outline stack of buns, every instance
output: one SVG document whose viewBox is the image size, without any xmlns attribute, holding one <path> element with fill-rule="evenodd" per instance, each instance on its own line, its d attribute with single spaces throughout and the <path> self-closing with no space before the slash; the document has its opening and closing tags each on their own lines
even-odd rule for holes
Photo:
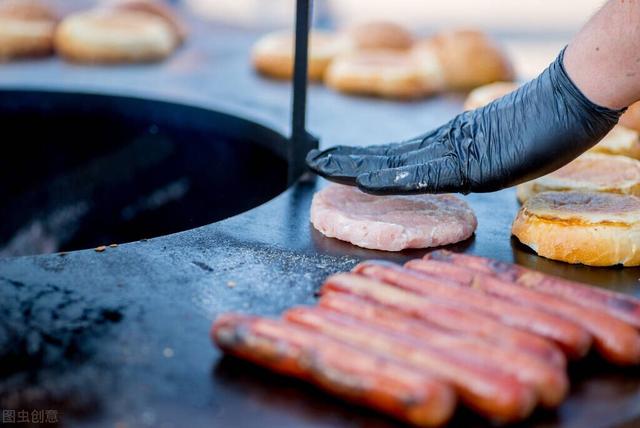
<svg viewBox="0 0 640 428">
<path fill-rule="evenodd" d="M 640 266 L 640 159 L 640 104 L 636 103 L 630 107 L 610 133 L 589 151 L 558 170 L 547 175 L 517 186 L 517 197 L 523 205 L 517 215 L 512 226 L 512 233 L 524 244 L 528 246 L 541 256 L 570 263 L 578 263 L 595 266 L 609 266 L 619 264 L 630 266 Z M 478 88 L 470 93 L 465 103 L 465 110 L 478 108 L 517 89 L 517 84 L 502 82 Z"/>
<path fill-rule="evenodd" d="M 123 63 L 156 61 L 166 58 L 185 40 L 187 33 L 185 24 L 179 19 L 174 10 L 161 0 L 110 0 L 102 2 L 94 9 L 73 13 L 59 21 L 56 14 L 48 4 L 37 0 L 0 0 L 0 59 L 9 59 L 40 56 L 57 52 L 64 58 L 75 62 L 90 63 Z"/>
<path fill-rule="evenodd" d="M 620 264 L 627 266 L 640 266 L 640 197 L 640 162 L 634 159 L 618 156 L 595 154 L 585 154 L 570 164 L 553 173 L 518 187 L 518 197 L 523 203 L 512 225 L 512 234 L 542 257 L 560 261 L 596 266 L 610 266 Z"/>
<path fill-rule="evenodd" d="M 513 78 L 513 70 L 509 61 L 496 44 L 482 32 L 467 30 L 442 32 L 419 42 L 412 33 L 398 24 L 382 21 L 360 24 L 336 33 L 321 33 L 313 30 L 310 40 L 309 61 L 309 75 L 311 79 L 324 82 L 327 86 L 344 93 L 367 95 L 404 99 L 425 97 L 444 90 L 467 90 L 476 86 L 500 80 L 509 80 Z M 289 33 L 272 33 L 261 38 L 253 47 L 252 60 L 255 69 L 261 74 L 272 77 L 290 79 L 293 73 L 293 36 Z"/>
</svg>

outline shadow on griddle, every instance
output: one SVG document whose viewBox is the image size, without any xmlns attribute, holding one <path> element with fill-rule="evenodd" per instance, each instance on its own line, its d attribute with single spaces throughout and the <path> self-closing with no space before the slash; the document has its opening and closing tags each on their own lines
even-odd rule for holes
<svg viewBox="0 0 640 428">
<path fill-rule="evenodd" d="M 247 409 L 259 410 L 265 418 L 265 426 L 269 425 L 266 421 L 272 419 L 278 421 L 280 427 L 297 426 L 302 421 L 318 425 L 359 426 L 382 428 L 398 426 L 398 422 L 373 411 L 346 403 L 323 392 L 304 382 L 273 373 L 263 368 L 230 356 L 224 356 L 212 368 L 212 378 L 225 389 L 224 395 L 231 393 L 241 398 L 242 402 L 238 403 L 240 414 Z M 640 400 L 640 367 L 628 368 L 616 368 L 592 353 L 587 359 L 570 364 L 571 393 L 561 407 L 555 411 L 539 409 L 523 422 L 508 426 L 516 428 L 533 427 L 564 427 L 564 421 L 571 421 L 570 427 L 622 427 L 638 418 L 637 404 Z M 448 427 L 483 428 L 497 426 L 478 416 L 463 406 L 459 406 Z M 585 402 L 599 402 L 617 411 L 604 414 L 596 407 L 584 406 Z M 235 411 L 228 413 L 239 414 Z"/>
<path fill-rule="evenodd" d="M 269 419 L 277 420 L 280 428 L 299 426 L 302 422 L 317 425 L 334 425 L 364 426 L 374 428 L 389 428 L 399 426 L 396 421 L 366 408 L 350 405 L 302 381 L 273 373 L 268 370 L 231 356 L 223 356 L 212 368 L 212 376 L 216 383 L 225 387 L 225 393 L 232 391 L 248 402 L 239 403 L 244 409 L 259 410 L 264 418 L 264 426 L 270 426 Z M 242 409 L 240 413 L 233 412 L 234 415 L 242 414 Z"/>
<path fill-rule="evenodd" d="M 334 256 L 342 256 L 346 255 L 358 258 L 362 260 L 369 259 L 383 259 L 399 263 L 403 263 L 409 260 L 423 257 L 426 254 L 431 251 L 443 249 L 458 252 L 463 252 L 470 248 L 473 244 L 475 239 L 475 234 L 466 240 L 453 244 L 427 249 L 410 249 L 397 252 L 365 249 L 340 240 L 324 236 L 311 225 L 309 225 L 309 229 L 313 244 L 316 250 L 323 253 Z"/>
<path fill-rule="evenodd" d="M 513 260 L 518 264 L 538 271 L 572 280 L 602 287 L 615 291 L 633 295 L 640 297 L 640 268 L 634 267 L 612 266 L 614 267 L 595 267 L 583 265 L 576 265 L 552 260 L 538 256 L 535 252 L 525 245 L 520 242 L 517 238 L 511 237 L 511 245 L 513 253 Z"/>
</svg>

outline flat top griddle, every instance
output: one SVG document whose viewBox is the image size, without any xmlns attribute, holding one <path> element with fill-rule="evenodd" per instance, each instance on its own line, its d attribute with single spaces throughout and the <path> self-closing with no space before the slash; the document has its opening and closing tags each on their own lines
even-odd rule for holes
<svg viewBox="0 0 640 428">
<path fill-rule="evenodd" d="M 320 182 L 296 184 L 274 199 L 255 209 L 223 221 L 178 234 L 125 244 L 98 253 L 92 250 L 40 256 L 0 259 L 0 326 L 21 338 L 21 325 L 37 332 L 29 338 L 39 344 L 41 352 L 15 356 L 0 368 L 0 397 L 5 408 L 45 406 L 59 410 L 59 418 L 65 426 L 114 427 L 118 422 L 126 426 L 181 427 L 233 426 L 326 427 L 395 426 L 395 422 L 368 411 L 346 405 L 305 385 L 223 356 L 209 343 L 209 327 L 217 315 L 229 310 L 276 316 L 290 306 L 314 302 L 314 295 L 325 276 L 349 269 L 362 259 L 381 258 L 400 262 L 423 254 L 424 250 L 391 253 L 363 250 L 322 236 L 310 226 L 308 213 L 312 194 L 326 183 Z M 261 79 L 248 70 L 246 53 L 257 34 L 197 26 L 193 44 L 163 65 L 105 69 L 91 69 L 64 64 L 54 59 L 3 65 L 0 69 L 0 88 L 36 87 L 116 93 L 134 91 L 209 107 L 217 107 L 286 129 L 290 85 Z M 309 127 L 322 137 L 323 145 L 379 143 L 412 135 L 441 123 L 461 109 L 462 96 L 451 96 L 410 103 L 344 97 L 314 85 L 309 92 Z M 631 427 L 640 424 L 640 370 L 618 370 L 593 357 L 573 368 L 571 396 L 557 412 L 540 412 L 521 426 L 534 427 Z M 474 238 L 448 248 L 519 263 L 539 270 L 640 296 L 640 268 L 600 269 L 568 265 L 540 259 L 510 237 L 510 224 L 518 208 L 513 189 L 466 197 L 478 216 L 479 226 Z M 486 423 L 462 411 L 450 426 L 481 427 Z M 140 81 L 156 84 L 141 90 Z"/>
</svg>

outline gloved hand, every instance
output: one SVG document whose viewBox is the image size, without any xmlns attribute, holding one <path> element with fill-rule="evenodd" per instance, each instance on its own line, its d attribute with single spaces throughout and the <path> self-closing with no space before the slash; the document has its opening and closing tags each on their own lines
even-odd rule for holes
<svg viewBox="0 0 640 428">
<path fill-rule="evenodd" d="M 374 194 L 400 194 L 454 192 L 490 192 L 521 183 L 554 171 L 574 159 L 602 139 L 617 122 L 624 110 L 614 110 L 596 105 L 586 98 L 570 79 L 563 66 L 564 49 L 555 61 L 538 77 L 506 96 L 478 109 L 462 113 L 440 128 L 408 141 L 378 146 L 360 147 L 336 146 L 323 151 L 313 150 L 307 155 L 307 164 L 314 171 L 332 181 L 358 186 L 363 191 Z"/>
</svg>

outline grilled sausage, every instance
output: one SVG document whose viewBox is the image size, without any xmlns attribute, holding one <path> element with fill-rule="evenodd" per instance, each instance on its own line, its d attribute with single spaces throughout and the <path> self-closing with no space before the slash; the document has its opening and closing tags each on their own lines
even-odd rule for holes
<svg viewBox="0 0 640 428">
<path fill-rule="evenodd" d="M 530 288 L 560 296 L 573 302 L 606 312 L 635 327 L 640 329 L 640 299 L 627 295 L 610 291 L 535 271 L 521 266 L 472 255 L 455 253 L 449 251 L 441 250 L 428 254 L 425 258 L 454 263 L 475 269 L 485 273 L 495 275 L 505 280 Z"/>
<path fill-rule="evenodd" d="M 377 326 L 373 327 L 356 319 L 336 312 L 321 308 L 299 307 L 285 312 L 285 319 L 302 325 L 362 349 L 390 356 L 452 383 L 463 402 L 485 416 L 498 421 L 509 422 L 520 420 L 530 414 L 536 402 L 536 395 L 532 388 L 519 382 L 516 378 L 495 370 L 473 364 L 457 355 L 445 352 L 422 342 L 395 333 L 391 330 Z"/>
<path fill-rule="evenodd" d="M 463 266 L 431 260 L 413 260 L 404 265 L 410 269 L 454 280 L 460 284 L 511 300 L 517 304 L 521 304 L 561 315 L 583 327 L 593 335 L 596 347 L 601 354 L 610 361 L 623 365 L 640 363 L 640 334 L 634 328 L 614 317 L 602 311 L 578 305 L 557 296 L 520 286 L 503 280 L 497 277 L 485 274 Z"/>
<path fill-rule="evenodd" d="M 523 330 L 504 325 L 493 318 L 482 314 L 470 312 L 455 306 L 439 301 L 430 300 L 423 297 L 360 275 L 352 273 L 341 273 L 329 277 L 321 289 L 322 294 L 332 291 L 341 292 L 356 295 L 368 300 L 392 307 L 410 315 L 427 321 L 450 330 L 479 336 L 499 343 L 503 346 L 527 351 L 559 367 L 564 367 L 566 363 L 564 355 L 552 342 Z"/>
<path fill-rule="evenodd" d="M 224 314 L 214 323 L 211 334 L 214 341 L 224 352 L 268 368 L 279 373 L 303 379 L 346 400 L 384 412 L 402 421 L 419 426 L 436 426 L 445 423 L 451 416 L 455 408 L 455 393 L 448 385 L 423 372 L 370 352 L 364 352 L 327 337 L 319 332 L 281 321 L 233 314 Z"/>
<path fill-rule="evenodd" d="M 528 331 L 554 341 L 572 358 L 580 358 L 587 353 L 591 344 L 591 337 L 586 331 L 573 322 L 561 317 L 538 309 L 520 305 L 462 285 L 456 282 L 407 269 L 393 263 L 381 262 L 364 262 L 355 267 L 353 271 L 364 275 L 399 287 L 428 298 L 441 299 L 471 310 L 475 312 L 485 313 L 496 318 L 505 324 Z"/>
<path fill-rule="evenodd" d="M 540 402 L 546 407 L 556 407 L 565 397 L 568 390 L 568 379 L 565 371 L 527 353 L 499 346 L 476 337 L 455 333 L 410 317 L 396 310 L 352 296 L 341 293 L 328 293 L 320 299 L 319 306 L 327 308 L 358 319 L 374 327 L 388 329 L 402 336 L 408 336 L 441 350 L 475 362 L 496 371 L 503 371 L 517 378 L 520 382 L 532 386 L 537 392 Z"/>
</svg>

